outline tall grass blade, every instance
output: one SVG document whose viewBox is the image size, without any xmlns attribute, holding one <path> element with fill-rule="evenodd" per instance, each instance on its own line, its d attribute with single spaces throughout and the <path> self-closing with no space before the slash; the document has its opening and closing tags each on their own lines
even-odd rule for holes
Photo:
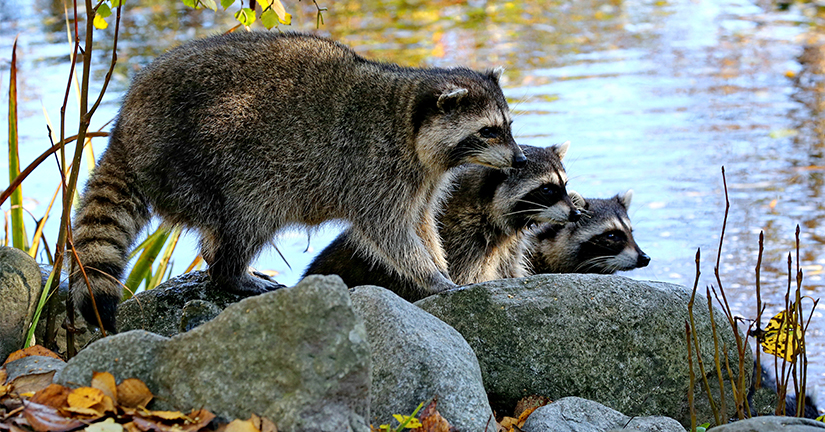
<svg viewBox="0 0 825 432">
<path fill-rule="evenodd" d="M 153 263 L 157 258 L 170 235 L 170 231 L 162 225 L 144 242 L 144 246 L 137 261 L 125 282 L 126 289 L 124 289 L 123 300 L 131 298 L 133 292 L 135 292 L 143 281 L 150 278 Z"/>
<path fill-rule="evenodd" d="M 171 234 L 157 267 L 156 271 L 146 289 L 152 289 L 162 282 L 172 254 L 180 237 L 182 231 L 182 227 L 176 227 Z"/>
<path fill-rule="evenodd" d="M 35 312 L 26 336 L 24 347 L 32 346 L 34 341 L 34 334 L 42 312 L 49 298 L 49 289 L 56 274 L 59 274 L 59 269 L 53 268 L 51 273 L 48 278 L 46 283 L 43 287 Z"/>
<path fill-rule="evenodd" d="M 16 54 L 17 38 L 15 38 L 12 53 L 10 71 L 9 94 L 9 111 L 8 115 L 9 133 L 9 182 L 13 182 L 20 173 L 20 168 L 18 142 L 17 94 L 16 77 L 17 73 L 16 62 Z M 10 199 L 11 209 L 12 243 L 13 247 L 26 251 L 29 249 L 24 224 L 24 214 L 22 204 L 22 187 L 18 187 L 12 193 Z"/>
</svg>

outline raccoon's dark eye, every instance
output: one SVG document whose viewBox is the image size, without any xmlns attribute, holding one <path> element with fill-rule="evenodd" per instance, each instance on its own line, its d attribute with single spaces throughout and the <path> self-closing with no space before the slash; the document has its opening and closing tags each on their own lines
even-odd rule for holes
<svg viewBox="0 0 825 432">
<path fill-rule="evenodd" d="M 540 188 L 541 193 L 546 197 L 550 197 L 554 196 L 556 192 L 555 188 L 549 185 L 545 185 Z"/>
<path fill-rule="evenodd" d="M 497 138 L 499 135 L 499 129 L 494 127 L 485 127 L 479 130 L 479 134 L 483 137 L 489 139 Z"/>
</svg>

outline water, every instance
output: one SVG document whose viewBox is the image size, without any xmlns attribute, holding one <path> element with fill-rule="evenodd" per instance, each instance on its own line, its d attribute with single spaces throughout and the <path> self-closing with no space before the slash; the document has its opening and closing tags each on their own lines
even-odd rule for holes
<svg viewBox="0 0 825 432">
<path fill-rule="evenodd" d="M 823 291 L 822 271 L 825 265 L 825 205 L 823 201 L 825 81 L 825 33 L 816 7 L 799 3 L 782 12 L 765 0 L 615 0 L 494 2 L 478 1 L 344 1 L 331 2 L 320 33 L 348 43 L 365 56 L 410 65 L 506 67 L 503 84 L 516 116 L 514 126 L 519 143 L 542 146 L 570 140 L 573 144 L 565 160 L 572 188 L 589 197 L 605 197 L 635 189 L 630 213 L 639 245 L 654 259 L 649 266 L 625 275 L 693 286 L 696 249 L 702 249 L 701 289 L 716 282 L 713 273 L 725 205 L 720 167 L 726 167 L 730 210 L 719 272 L 734 313 L 750 318 L 755 317 L 754 276 L 759 231 L 766 233 L 761 293 L 770 316 L 784 303 L 788 253 L 795 253 L 794 229 L 800 225 L 800 252 L 805 294 L 817 299 Z M 48 147 L 43 106 L 56 125 L 65 90 L 70 46 L 66 40 L 61 2 L 10 0 L 0 11 L 0 91 L 8 90 L 8 66 L 13 38 L 19 33 L 20 131 L 24 164 Z M 96 131 L 116 115 L 118 101 L 134 71 L 170 47 L 193 38 L 223 31 L 233 25 L 224 15 L 186 9 L 173 0 L 129 1 L 119 45 L 119 61 L 111 84 L 91 127 Z M 294 283 L 307 263 L 338 231 L 335 227 L 314 232 L 309 243 L 305 232 L 289 232 L 277 240 L 293 271 L 271 250 L 264 253 L 255 266 L 278 271 L 280 282 Z M 817 311 L 808 333 L 810 385 L 817 385 L 821 402 L 825 399 L 825 322 Z M 54 163 L 47 163 L 23 184 L 29 210 L 40 217 L 57 185 Z M 311 2 L 285 4 L 293 14 L 294 29 L 315 30 L 315 9 Z M 195 252 L 194 242 L 189 238 L 179 248 L 175 267 L 180 273 Z M 96 57 L 94 72 L 98 89 L 110 60 Z M 93 143 L 98 154 L 105 147 L 105 140 Z M 100 38 L 103 47 L 111 45 L 109 34 Z M 47 231 L 55 239 L 53 223 Z M 69 107 L 77 106 L 72 93 Z"/>
</svg>

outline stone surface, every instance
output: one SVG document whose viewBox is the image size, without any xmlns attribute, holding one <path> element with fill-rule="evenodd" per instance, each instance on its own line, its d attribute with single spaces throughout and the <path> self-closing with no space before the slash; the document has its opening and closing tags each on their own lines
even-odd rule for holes
<svg viewBox="0 0 825 432">
<path fill-rule="evenodd" d="M 351 297 L 356 312 L 364 319 L 371 349 L 372 366 L 371 409 L 371 423 L 375 426 L 390 423 L 394 425 L 392 414 L 410 414 L 420 403 L 438 396 L 437 407 L 442 416 L 460 431 L 484 431 L 486 426 L 492 432 L 495 424 L 482 382 L 478 363 L 472 350 L 456 330 L 386 289 L 373 286 L 362 286 L 354 289 Z"/>
<path fill-rule="evenodd" d="M 825 431 L 825 423 L 815 421 L 810 419 L 775 416 L 762 416 L 738 421 L 728 424 L 715 427 L 711 429 L 714 432 L 820 432 Z"/>
<path fill-rule="evenodd" d="M 476 353 L 490 402 L 498 413 L 509 413 L 521 397 L 535 393 L 556 400 L 566 396 L 576 396 L 597 401 L 631 416 L 663 415 L 677 419 L 685 426 L 690 422 L 687 392 L 689 382 L 685 336 L 685 323 L 690 293 L 683 287 L 667 283 L 635 281 L 621 276 L 589 275 L 537 275 L 529 278 L 491 281 L 429 297 L 415 304 L 452 326 L 462 334 Z M 699 295 L 694 312 L 705 364 L 712 364 L 713 345 L 706 299 Z M 701 383 L 701 374 L 694 360 L 696 407 L 699 418 L 713 419 L 713 415 Z M 719 327 L 720 345 L 726 344 L 730 358 L 737 359 L 733 331 L 727 325 Z M 748 348 L 744 371 L 748 386 L 753 362 Z M 707 371 L 710 382 L 717 382 L 716 376 Z M 723 315 L 716 309 L 717 322 L 723 321 Z M 736 375 L 738 363 L 734 360 L 731 365 Z M 729 415 L 733 415 L 733 405 L 728 403 Z"/>
<path fill-rule="evenodd" d="M 65 367 L 66 363 L 62 360 L 44 356 L 27 356 L 8 363 L 3 366 L 6 370 L 7 376 L 7 381 L 11 382 L 20 376 L 36 374 L 55 373 L 61 370 Z"/>
<path fill-rule="evenodd" d="M 645 432 L 684 432 L 682 425 L 674 419 L 665 417 L 640 417 L 632 418 L 596 402 L 576 397 L 566 397 L 537 409 L 529 416 L 522 429 L 525 432 L 604 432 L 610 430 Z"/>
<path fill-rule="evenodd" d="M 117 328 L 119 332 L 140 329 L 169 337 L 178 334 L 182 325 L 187 326 L 191 317 L 184 317 L 184 308 L 190 301 L 199 300 L 211 303 L 221 311 L 229 305 L 239 301 L 246 297 L 237 293 L 216 289 L 205 271 L 195 271 L 171 279 L 153 289 L 141 292 L 119 305 L 117 317 Z"/>
<path fill-rule="evenodd" d="M 131 377 L 142 378 L 156 397 L 153 408 L 184 410 L 205 408 L 222 417 L 247 419 L 253 413 L 272 419 L 282 432 L 313 431 L 368 431 L 370 374 L 369 348 L 363 320 L 354 312 L 346 286 L 337 276 L 312 276 L 295 286 L 249 298 L 228 307 L 217 318 L 170 339 L 142 331 L 125 332 L 93 343 L 71 360 L 57 378 L 60 383 L 89 384 L 93 370 L 113 372 L 117 381 Z"/>
<path fill-rule="evenodd" d="M 34 259 L 21 250 L 9 247 L 0 247 L 0 300 L 0 341 L 0 363 L 7 358 L 9 354 L 23 347 L 28 327 L 37 305 L 42 290 L 40 269 Z"/>
</svg>

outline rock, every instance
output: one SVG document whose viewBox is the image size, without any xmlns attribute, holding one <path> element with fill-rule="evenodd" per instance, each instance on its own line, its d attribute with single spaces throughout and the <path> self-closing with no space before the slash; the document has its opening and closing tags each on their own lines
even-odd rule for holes
<svg viewBox="0 0 825 432">
<path fill-rule="evenodd" d="M 0 247 L 0 300 L 0 341 L 0 360 L 4 360 L 13 352 L 22 348 L 25 342 L 26 333 L 38 303 L 42 288 L 40 270 L 34 259 L 21 250 L 9 247 Z"/>
<path fill-rule="evenodd" d="M 55 373 L 61 370 L 65 367 L 65 362 L 59 359 L 43 356 L 29 356 L 15 360 L 4 365 L 7 375 L 7 382 L 13 385 L 15 393 L 21 394 L 30 392 L 34 393 L 46 387 L 51 384 Z"/>
<path fill-rule="evenodd" d="M 355 310 L 364 320 L 371 349 L 372 369 L 373 375 L 371 391 L 371 423 L 375 426 L 388 423 L 395 425 L 392 414 L 410 415 L 419 404 L 438 396 L 438 410 L 442 416 L 460 431 L 485 431 L 494 431 L 494 420 L 481 379 L 481 373 L 473 351 L 456 330 L 388 290 L 374 286 L 362 286 L 354 289 L 351 296 Z"/>
<path fill-rule="evenodd" d="M 215 318 L 221 313 L 222 309 L 213 303 L 205 300 L 190 300 L 183 306 L 181 313 L 181 317 L 178 329 L 179 333 L 184 333 L 198 326 Z"/>
<path fill-rule="evenodd" d="M 156 368 L 156 361 L 164 345 L 168 338 L 140 330 L 136 330 L 106 337 L 90 344 L 67 363 L 66 367 L 55 376 L 54 383 L 70 387 L 87 385 L 91 382 L 93 371 L 108 371 L 113 375 L 118 383 L 127 378 L 137 378 L 147 384 L 154 393 L 155 389 L 149 384 L 153 382 L 153 372 Z"/>
<path fill-rule="evenodd" d="M 540 275 L 527 278 L 493 281 L 447 292 L 421 300 L 415 304 L 457 329 L 476 353 L 490 402 L 498 413 L 508 414 L 521 397 L 533 394 L 549 397 L 554 400 L 567 396 L 577 396 L 596 401 L 631 416 L 666 415 L 688 426 L 690 419 L 687 398 L 689 378 L 686 358 L 685 323 L 690 292 L 681 286 L 658 282 L 641 282 L 618 276 L 572 274 L 568 275 Z M 705 365 L 712 364 L 713 343 L 705 297 L 698 296 L 694 313 Z M 696 406 L 698 418 L 713 419 L 713 414 L 702 386 L 698 364 L 694 361 Z M 719 326 L 720 345 L 726 344 L 729 358 L 738 359 L 733 333 L 726 323 Z M 746 385 L 749 385 L 753 361 L 747 348 L 745 364 Z M 706 369 L 710 382 L 717 382 L 716 374 Z M 723 314 L 716 309 L 715 316 L 718 323 L 724 322 Z M 733 403 L 728 402 L 728 418 L 734 415 Z M 738 373 L 738 362 L 731 361 L 734 374 Z"/>
<path fill-rule="evenodd" d="M 640 432 L 684 432 L 684 428 L 676 420 L 665 417 L 638 417 L 632 418 L 596 402 L 576 397 L 566 397 L 537 409 L 529 416 L 522 428 L 523 432 L 602 432 L 610 430 L 616 430 Z"/>
<path fill-rule="evenodd" d="M 78 354 L 58 376 L 61 383 L 70 381 L 88 385 L 93 370 L 111 370 L 117 381 L 133 376 L 142 379 L 155 395 L 153 408 L 183 410 L 205 408 L 222 417 L 247 419 L 253 413 L 273 420 L 281 431 L 368 431 L 370 374 L 369 348 L 363 320 L 354 312 L 346 286 L 337 276 L 311 276 L 297 285 L 243 300 L 229 307 L 213 320 L 169 339 L 142 331 L 131 331 L 97 341 Z"/>
<path fill-rule="evenodd" d="M 173 278 L 151 290 L 143 291 L 119 305 L 117 317 L 117 328 L 119 332 L 140 329 L 168 337 L 178 334 L 181 328 L 192 327 L 192 310 L 184 317 L 184 308 L 190 301 L 199 300 L 211 303 L 221 311 L 229 305 L 239 301 L 247 296 L 214 287 L 206 271 L 195 271 Z M 196 320 L 204 322 L 202 317 Z"/>
<path fill-rule="evenodd" d="M 737 421 L 733 423 L 722 425 L 712 428 L 712 432 L 815 432 L 820 432 L 825 431 L 825 423 L 819 422 L 810 419 L 776 416 L 763 416 Z"/>
</svg>

